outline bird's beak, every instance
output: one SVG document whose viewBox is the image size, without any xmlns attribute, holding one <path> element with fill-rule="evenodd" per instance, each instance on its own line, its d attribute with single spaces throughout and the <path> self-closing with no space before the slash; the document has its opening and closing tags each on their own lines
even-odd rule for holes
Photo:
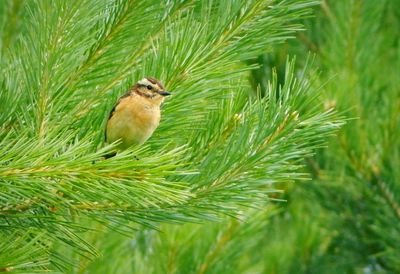
<svg viewBox="0 0 400 274">
<path fill-rule="evenodd" d="M 159 91 L 158 93 L 163 96 L 167 96 L 171 95 L 171 93 L 167 91 Z"/>
</svg>

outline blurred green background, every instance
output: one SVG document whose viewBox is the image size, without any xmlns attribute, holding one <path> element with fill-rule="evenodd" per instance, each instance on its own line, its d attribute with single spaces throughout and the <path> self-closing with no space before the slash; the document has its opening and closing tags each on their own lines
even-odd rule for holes
<svg viewBox="0 0 400 274">
<path fill-rule="evenodd" d="M 306 29 L 287 42 L 274 46 L 272 52 L 261 55 L 253 62 L 262 66 L 251 72 L 250 79 L 255 90 L 260 86 L 263 91 L 271 78 L 271 70 L 276 67 L 279 82 L 283 84 L 287 55 L 296 56 L 296 64 L 299 69 L 304 65 L 310 51 L 314 59 L 313 65 L 319 70 L 317 74 L 325 107 L 338 109 L 349 119 L 338 135 L 331 138 L 327 146 L 318 150 L 314 156 L 306 158 L 304 172 L 311 174 L 309 181 L 278 185 L 285 191 L 282 202 L 274 202 L 262 210 L 255 210 L 242 222 L 230 219 L 220 224 L 182 225 L 169 225 L 161 227 L 163 232 L 143 231 L 132 240 L 117 248 L 119 255 L 115 256 L 115 247 L 111 243 L 122 241 L 115 233 L 107 234 L 107 240 L 102 240 L 101 249 L 107 252 L 104 258 L 89 265 L 87 273 L 94 273 L 106 265 L 123 267 L 122 272 L 114 268 L 106 269 L 108 273 L 185 273 L 400 273 L 400 56 L 400 2 L 395 0 L 387 1 L 365 0 L 324 1 L 314 8 L 314 16 L 301 20 Z"/>
<path fill-rule="evenodd" d="M 237 218 L 224 216 L 214 221 L 198 221 L 181 224 L 161 224 L 155 229 L 140 227 L 134 231 L 118 232 L 118 222 L 111 231 L 102 224 L 96 224 L 95 231 L 84 231 L 78 234 L 102 255 L 86 257 L 56 242 L 47 253 L 56 267 L 60 254 L 72 263 L 59 267 L 57 271 L 68 273 L 242 273 L 248 274 L 259 273 L 277 274 L 284 273 L 400 273 L 400 22 L 400 0 L 324 0 L 320 1 L 301 1 L 312 7 L 312 12 L 294 21 L 305 29 L 288 35 L 291 39 L 273 44 L 256 58 L 243 58 L 246 66 L 253 68 L 239 77 L 249 83 L 255 95 L 265 96 L 275 70 L 278 84 L 285 85 L 288 58 L 295 57 L 295 76 L 303 77 L 301 73 L 306 64 L 311 67 L 312 87 L 318 90 L 320 104 L 325 110 L 334 109 L 346 119 L 346 124 L 321 147 L 301 160 L 301 172 L 308 180 L 280 181 L 273 188 L 285 191 L 269 194 L 271 201 L 244 208 L 244 214 L 237 213 Z M 3 49 L 14 42 L 13 29 L 4 28 L 2 41 Z M 163 74 L 170 80 L 170 85 L 179 87 L 179 81 L 184 82 L 177 74 L 167 72 Z M 164 129 L 168 137 L 175 125 L 179 128 L 179 119 L 171 119 L 172 125 Z M 149 147 L 157 149 L 162 145 L 150 143 Z M 175 113 L 174 106 L 168 105 L 170 112 Z M 272 5 L 284 1 L 266 1 Z M 27 270 L 21 270 L 17 273 L 35 273 Z M 16 11 L 14 19 L 23 16 Z M 213 79 L 212 72 L 204 77 Z M 208 83 L 198 82 L 199 88 Z M 0 272 L 10 271 L 0 267 Z M 18 12 L 18 4 L 12 7 Z M 217 73 L 215 77 L 223 77 Z"/>
</svg>

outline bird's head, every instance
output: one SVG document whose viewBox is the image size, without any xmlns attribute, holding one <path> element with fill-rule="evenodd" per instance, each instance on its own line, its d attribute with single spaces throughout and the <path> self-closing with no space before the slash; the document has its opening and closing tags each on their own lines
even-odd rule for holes
<svg viewBox="0 0 400 274">
<path fill-rule="evenodd" d="M 170 92 L 166 91 L 164 87 L 161 83 L 161 82 L 154 78 L 148 77 L 146 77 L 137 82 L 137 83 L 134 87 L 134 91 L 141 96 L 145 97 L 154 102 L 155 103 L 159 103 L 160 105 L 163 101 L 165 96 L 167 96 L 171 94 Z"/>
</svg>

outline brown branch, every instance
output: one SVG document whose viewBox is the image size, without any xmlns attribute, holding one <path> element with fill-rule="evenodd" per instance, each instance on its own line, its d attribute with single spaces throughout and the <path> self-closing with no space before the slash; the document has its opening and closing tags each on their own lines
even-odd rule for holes
<svg viewBox="0 0 400 274">
<path fill-rule="evenodd" d="M 302 32 L 300 32 L 297 36 L 297 38 L 311 51 L 320 54 L 320 51 L 317 45 L 312 41 Z"/>
<path fill-rule="evenodd" d="M 383 195 L 384 198 L 394 212 L 397 218 L 400 220 L 400 206 L 397 202 L 393 194 L 390 190 L 385 182 L 374 173 L 374 180 L 377 184 L 378 187 Z"/>
<path fill-rule="evenodd" d="M 237 222 L 236 220 L 232 220 L 229 225 L 229 226 L 225 232 L 219 239 L 215 245 L 206 256 L 203 263 L 200 266 L 197 272 L 197 274 L 204 274 L 210 266 L 213 261 L 214 261 L 216 257 L 223 249 L 226 245 L 231 240 L 236 228 Z"/>
</svg>

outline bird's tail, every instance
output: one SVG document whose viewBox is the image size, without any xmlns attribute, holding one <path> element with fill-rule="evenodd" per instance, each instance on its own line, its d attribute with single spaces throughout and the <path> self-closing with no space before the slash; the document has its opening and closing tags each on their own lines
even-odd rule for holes
<svg viewBox="0 0 400 274">
<path fill-rule="evenodd" d="M 115 156 L 117 153 L 115 152 L 112 152 L 105 154 L 102 156 L 106 159 L 108 159 Z"/>
</svg>

